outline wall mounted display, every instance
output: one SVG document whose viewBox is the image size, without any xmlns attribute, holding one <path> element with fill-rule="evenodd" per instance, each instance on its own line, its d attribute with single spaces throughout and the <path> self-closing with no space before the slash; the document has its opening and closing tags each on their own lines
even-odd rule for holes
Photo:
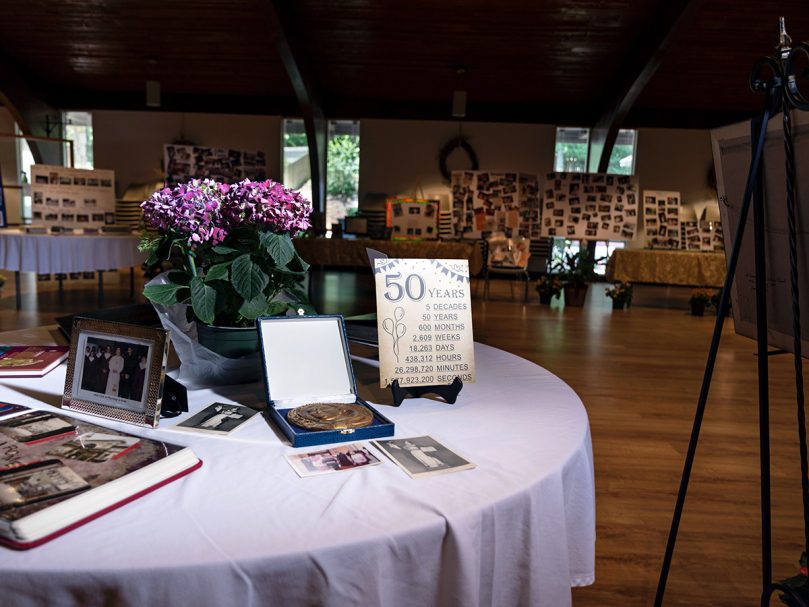
<svg viewBox="0 0 809 607">
<path fill-rule="evenodd" d="M 646 237 L 646 247 L 656 249 L 681 249 L 680 206 L 681 197 L 679 192 L 667 191 L 643 190 L 643 213 Z"/>
<path fill-rule="evenodd" d="M 34 224 L 67 228 L 86 228 L 97 229 L 105 225 L 116 224 L 115 182 L 113 170 L 93 170 L 69 168 L 59 166 L 35 164 L 31 166 L 32 220 Z"/>
<path fill-rule="evenodd" d="M 638 183 L 634 176 L 561 172 L 547 174 L 542 200 L 541 236 L 562 237 L 570 239 L 613 240 L 633 240 L 639 219 Z"/>
<path fill-rule="evenodd" d="M 207 178 L 230 182 L 236 182 L 246 178 L 253 180 L 267 180 L 266 155 L 263 151 L 250 151 L 190 145 L 165 144 L 164 149 L 164 165 L 167 184 L 171 186 L 196 178 Z"/>
<path fill-rule="evenodd" d="M 502 232 L 508 237 L 522 236 L 528 238 L 538 238 L 540 234 L 540 209 L 539 184 L 537 175 L 515 172 L 465 171 L 454 171 L 452 175 L 451 183 L 452 197 L 452 221 L 455 237 L 472 239 L 487 238 L 493 232 Z"/>
<path fill-rule="evenodd" d="M 427 199 L 399 198 L 389 198 L 386 202 L 386 224 L 391 230 L 391 239 L 396 240 L 432 240 L 438 238 L 438 227 L 439 201 Z"/>
</svg>

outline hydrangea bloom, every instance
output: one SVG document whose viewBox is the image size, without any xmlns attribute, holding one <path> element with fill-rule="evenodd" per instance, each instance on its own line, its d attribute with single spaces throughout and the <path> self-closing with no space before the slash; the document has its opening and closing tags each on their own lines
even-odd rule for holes
<svg viewBox="0 0 809 607">
<path fill-rule="evenodd" d="M 310 205 L 299 193 L 271 180 L 255 182 L 246 179 L 234 185 L 221 184 L 207 179 L 203 180 L 193 180 L 187 183 L 158 191 L 141 204 L 146 225 L 163 233 L 173 232 L 187 237 L 188 245 L 194 248 L 204 243 L 214 246 L 223 242 L 233 228 L 244 226 L 253 226 L 262 231 L 270 231 L 280 234 L 293 234 L 309 228 Z"/>
<path fill-rule="evenodd" d="M 227 224 L 232 227 L 244 225 L 255 225 L 262 229 L 281 234 L 287 233 L 292 234 L 310 228 L 309 216 L 311 209 L 308 202 L 297 191 L 289 189 L 273 180 L 254 182 L 246 179 L 230 187 L 225 195 L 223 213 Z"/>
<path fill-rule="evenodd" d="M 220 185 L 211 179 L 191 181 L 172 188 L 165 188 L 156 192 L 148 199 L 141 204 L 146 225 L 163 233 L 173 232 L 187 237 L 190 246 L 208 243 L 215 246 L 223 241 L 227 235 L 227 229 L 222 220 L 222 207 L 224 192 Z"/>
</svg>

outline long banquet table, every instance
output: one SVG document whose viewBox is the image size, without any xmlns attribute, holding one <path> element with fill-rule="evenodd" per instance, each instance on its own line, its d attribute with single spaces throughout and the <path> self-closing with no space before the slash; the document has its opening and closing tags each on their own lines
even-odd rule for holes
<svg viewBox="0 0 809 607">
<path fill-rule="evenodd" d="M 293 450 L 261 415 L 229 437 L 208 437 L 170 430 L 171 426 L 213 401 L 231 401 L 257 406 L 263 401 L 263 385 L 255 384 L 196 390 L 190 393 L 190 413 L 180 418 L 162 420 L 158 429 L 142 429 L 102 420 L 102 424 L 193 448 L 204 463 L 201 469 L 40 547 L 20 553 L 0 547 L 0 597 L 6 606 L 194 605 L 199 606 L 330 605 L 441 606 L 520 605 L 559 607 L 571 604 L 571 587 L 594 582 L 595 513 L 592 452 L 587 415 L 579 397 L 560 379 L 532 363 L 492 347 L 476 344 L 478 383 L 465 386 L 455 405 L 427 399 L 407 399 L 400 408 L 379 406 L 396 424 L 396 438 L 429 434 L 477 464 L 476 469 L 412 480 L 385 458 L 380 466 L 300 479 L 283 458 Z M 47 409 L 59 400 L 65 375 L 64 364 L 41 380 L 7 379 L 0 382 L 1 400 Z M 371 363 L 355 361 L 361 393 L 379 377 Z"/>
<path fill-rule="evenodd" d="M 15 272 L 17 299 L 17 309 L 21 308 L 19 272 L 34 272 L 38 274 L 64 273 L 92 271 L 99 272 L 99 304 L 103 306 L 103 272 L 107 270 L 130 267 L 130 289 L 134 288 L 132 268 L 141 264 L 146 258 L 146 254 L 138 251 L 139 236 L 129 234 L 100 234 L 86 235 L 64 234 L 29 234 L 17 229 L 0 229 L 0 268 Z"/>
<path fill-rule="evenodd" d="M 352 267 L 369 267 L 366 247 L 378 250 L 393 258 L 463 259 L 469 260 L 470 275 L 475 276 L 483 269 L 482 249 L 474 243 L 466 242 L 419 240 L 421 241 L 407 241 L 351 239 L 303 238 L 294 240 L 296 249 L 303 259 L 312 265 Z"/>
<path fill-rule="evenodd" d="M 723 253 L 658 250 L 636 249 L 615 249 L 609 259 L 606 270 L 606 276 L 608 280 L 628 282 L 707 287 L 721 287 L 724 283 L 726 268 L 726 259 Z"/>
</svg>

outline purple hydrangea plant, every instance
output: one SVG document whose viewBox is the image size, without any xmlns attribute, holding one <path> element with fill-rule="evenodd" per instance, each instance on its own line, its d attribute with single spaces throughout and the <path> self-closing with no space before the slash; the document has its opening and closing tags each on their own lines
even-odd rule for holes
<svg viewBox="0 0 809 607">
<path fill-rule="evenodd" d="M 222 326 L 250 326 L 258 316 L 280 314 L 291 308 L 311 309 L 299 284 L 309 266 L 297 255 L 291 237 L 309 228 L 310 204 L 299 193 L 271 180 L 257 182 L 246 180 L 230 185 L 207 179 L 190 181 L 172 188 L 162 188 L 141 204 L 146 229 L 140 248 L 151 253 L 148 264 L 170 261 L 173 268 L 167 273 L 168 283 L 160 285 L 146 285 L 144 295 L 155 303 L 164 305 L 189 304 L 189 315 L 201 323 Z M 283 290 L 292 301 L 279 302 L 275 299 Z"/>
</svg>

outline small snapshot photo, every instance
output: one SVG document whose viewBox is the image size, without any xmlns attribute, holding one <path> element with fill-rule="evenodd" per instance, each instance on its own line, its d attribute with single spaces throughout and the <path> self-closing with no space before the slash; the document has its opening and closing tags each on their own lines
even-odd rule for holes
<svg viewBox="0 0 809 607">
<path fill-rule="evenodd" d="M 236 430 L 258 413 L 258 411 L 241 405 L 215 402 L 186 420 L 176 425 L 171 429 L 176 430 L 207 433 L 224 436 Z"/>
<path fill-rule="evenodd" d="M 114 435 L 95 432 L 85 432 L 74 439 L 58 445 L 47 452 L 49 456 L 95 463 L 102 463 L 112 459 L 117 459 L 135 448 L 140 441 L 137 437 L 118 434 Z"/>
<path fill-rule="evenodd" d="M 306 453 L 293 453 L 286 456 L 287 461 L 299 476 L 304 477 L 314 476 L 347 470 L 351 470 L 381 464 L 380 460 L 364 447 L 356 442 L 351 444 L 338 446 Z"/>
<path fill-rule="evenodd" d="M 0 425 L 0 433 L 20 443 L 33 443 L 64 435 L 75 431 L 76 427 L 65 420 L 46 412 L 38 411 L 33 411 L 4 421 Z"/>
<path fill-rule="evenodd" d="M 80 386 L 82 390 L 110 397 L 117 397 L 135 403 L 141 404 L 147 372 L 149 357 L 149 346 L 119 338 L 88 337 L 85 344 L 84 355 Z"/>
<path fill-rule="evenodd" d="M 475 468 L 474 464 L 465 459 L 429 436 L 401 439 L 394 439 L 373 441 L 374 446 L 384 452 L 387 456 L 410 476 L 414 478 Z"/>
<path fill-rule="evenodd" d="M 58 460 L 52 460 L 33 463 L 0 471 L 0 511 L 11 508 L 20 507 L 35 502 L 73 494 L 90 488 L 89 483 L 75 472 Z"/>
</svg>

